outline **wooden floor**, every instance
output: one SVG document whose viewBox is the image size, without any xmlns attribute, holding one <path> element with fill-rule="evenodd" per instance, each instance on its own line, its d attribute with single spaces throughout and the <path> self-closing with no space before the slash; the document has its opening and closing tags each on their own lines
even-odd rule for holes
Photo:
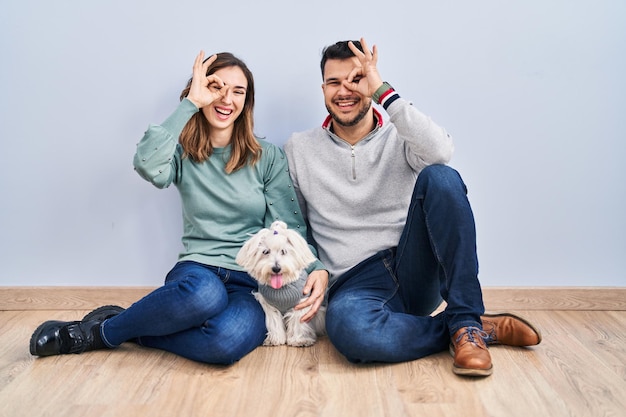
<svg viewBox="0 0 626 417">
<path fill-rule="evenodd" d="M 167 353 L 126 344 L 115 350 L 34 359 L 29 353 L 28 341 L 36 326 L 46 319 L 77 320 L 89 310 L 3 309 L 0 298 L 0 417 L 75 416 L 251 416 L 258 417 L 327 416 L 332 417 L 401 416 L 496 416 L 551 416 L 626 416 L 626 310 L 551 310 L 543 309 L 513 310 L 532 321 L 542 330 L 544 341 L 534 348 L 514 348 L 495 346 L 490 349 L 494 364 L 494 375 L 486 378 L 462 378 L 451 373 L 452 357 L 445 352 L 412 362 L 398 364 L 352 365 L 337 353 L 325 337 L 311 348 L 260 347 L 235 365 L 228 367 L 200 364 Z"/>
</svg>

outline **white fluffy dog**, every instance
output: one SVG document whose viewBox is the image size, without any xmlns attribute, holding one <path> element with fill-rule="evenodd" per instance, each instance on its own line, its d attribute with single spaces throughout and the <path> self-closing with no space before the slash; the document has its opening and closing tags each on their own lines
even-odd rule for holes
<svg viewBox="0 0 626 417">
<path fill-rule="evenodd" d="M 305 268 L 316 259 L 305 241 L 298 232 L 287 228 L 283 221 L 276 221 L 267 229 L 262 229 L 248 240 L 240 250 L 235 260 L 254 278 L 259 282 L 259 291 L 253 293 L 265 312 L 266 318 L 267 336 L 263 345 L 309 346 L 314 344 L 318 336 L 325 334 L 325 306 L 320 307 L 316 315 L 307 323 L 301 322 L 301 317 L 310 309 L 294 310 L 294 306 L 304 299 L 303 290 L 307 277 Z"/>
</svg>

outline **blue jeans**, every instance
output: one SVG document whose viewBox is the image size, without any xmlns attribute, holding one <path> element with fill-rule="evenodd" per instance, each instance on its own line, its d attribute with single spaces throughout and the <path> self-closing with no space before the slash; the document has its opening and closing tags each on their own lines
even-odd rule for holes
<svg viewBox="0 0 626 417">
<path fill-rule="evenodd" d="M 329 338 L 336 348 L 351 362 L 400 362 L 413 360 L 448 349 L 451 335 L 461 328 L 468 326 L 482 327 L 480 317 L 484 312 L 482 293 L 478 279 L 478 264 L 476 248 L 476 234 L 473 214 L 468 200 L 466 187 L 457 171 L 445 165 L 434 165 L 421 170 L 415 185 L 405 226 L 397 247 L 384 250 L 362 262 L 338 278 L 329 290 L 326 324 Z M 446 310 L 433 317 L 429 316 L 443 300 L 447 302 Z"/>
<path fill-rule="evenodd" d="M 103 339 L 109 347 L 115 347 L 126 341 L 133 340 L 144 346 L 165 350 L 195 361 L 217 364 L 232 364 L 263 343 L 266 334 L 265 316 L 261 306 L 251 294 L 257 287 L 257 283 L 247 273 L 203 265 L 195 262 L 184 261 L 176 264 L 166 277 L 165 284 L 135 303 L 123 312 L 105 321 L 101 328 Z"/>
</svg>

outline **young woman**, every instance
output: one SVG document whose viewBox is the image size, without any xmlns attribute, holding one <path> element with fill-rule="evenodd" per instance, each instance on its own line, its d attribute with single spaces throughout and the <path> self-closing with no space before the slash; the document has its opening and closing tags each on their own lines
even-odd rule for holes
<svg viewBox="0 0 626 417">
<path fill-rule="evenodd" d="M 192 77 L 181 94 L 181 102 L 171 116 L 160 125 L 151 125 L 138 145 L 133 164 L 139 175 L 160 189 L 175 184 L 181 195 L 184 226 L 182 241 L 184 248 L 175 267 L 167 274 L 164 285 L 126 309 L 115 306 L 100 307 L 88 314 L 80 322 L 46 321 L 35 330 L 30 342 L 31 355 L 42 356 L 83 352 L 97 349 L 114 348 L 127 341 L 168 351 L 196 361 L 219 364 L 230 364 L 240 359 L 263 342 L 266 332 L 263 310 L 251 293 L 257 288 L 257 283 L 234 262 L 238 251 L 250 235 L 280 219 L 306 237 L 306 230 L 289 176 L 286 158 L 281 149 L 253 136 L 254 81 L 251 72 L 241 60 L 229 53 L 220 53 L 205 59 L 201 51 L 194 63 Z M 323 302 L 329 276 L 320 261 L 309 266 L 309 277 L 303 292 L 311 295 L 298 308 L 313 307 L 302 320 L 310 320 Z"/>
</svg>

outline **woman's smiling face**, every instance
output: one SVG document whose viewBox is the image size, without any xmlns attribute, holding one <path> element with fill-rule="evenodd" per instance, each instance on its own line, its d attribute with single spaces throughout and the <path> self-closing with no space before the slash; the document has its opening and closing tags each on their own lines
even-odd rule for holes
<svg viewBox="0 0 626 417">
<path fill-rule="evenodd" d="M 234 123 L 242 112 L 244 108 L 248 85 L 247 80 L 242 69 L 236 66 L 232 66 L 217 70 L 214 74 L 220 78 L 224 83 L 224 87 L 219 87 L 217 83 L 212 83 L 207 87 L 212 90 L 220 90 L 223 96 L 209 105 L 202 108 L 203 113 L 211 127 L 218 130 L 228 130 L 232 131 Z"/>
</svg>

